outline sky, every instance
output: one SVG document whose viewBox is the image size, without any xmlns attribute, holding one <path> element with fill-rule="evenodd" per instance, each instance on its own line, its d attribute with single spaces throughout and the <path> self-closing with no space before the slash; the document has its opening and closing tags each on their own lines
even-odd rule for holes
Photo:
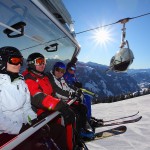
<svg viewBox="0 0 150 150">
<path fill-rule="evenodd" d="M 120 48 L 122 32 L 123 24 L 119 23 L 105 27 L 101 28 L 103 26 L 111 24 L 116 22 L 121 19 L 128 18 L 135 18 L 130 20 L 125 24 L 126 29 L 125 32 L 126 32 L 125 41 L 127 40 L 129 44 L 129 47 L 132 51 L 134 55 L 134 60 L 129 69 L 145 69 L 150 68 L 150 64 L 149 60 L 150 56 L 150 50 L 149 46 L 150 40 L 149 35 L 150 37 L 150 14 L 142 17 L 136 17 L 145 14 L 150 13 L 150 0 L 62 0 L 70 14 L 74 22 L 74 26 L 76 35 L 76 38 L 79 43 L 81 47 L 81 51 L 78 56 L 78 60 L 84 62 L 88 62 L 90 61 L 109 66 L 111 58 L 113 57 Z M 80 32 L 85 31 L 91 29 L 98 28 L 96 27 L 101 27 L 96 30 L 93 30 L 86 32 L 78 34 Z M 127 46 L 125 44 L 125 49 Z"/>
<path fill-rule="evenodd" d="M 131 115 L 139 111 L 139 112 L 138 116 L 142 116 L 142 119 L 136 123 L 124 124 L 127 128 L 127 130 L 125 133 L 107 138 L 91 142 L 90 142 L 86 144 L 89 149 L 90 150 L 149 150 L 150 148 L 150 143 L 149 139 L 150 135 L 150 129 L 149 131 L 150 125 L 150 111 L 149 107 L 150 103 L 149 98 L 150 100 L 150 95 L 147 95 L 143 96 L 137 97 L 130 99 L 121 101 L 113 103 L 103 103 L 92 105 L 92 112 L 94 117 L 99 118 L 106 120 L 113 119 L 124 116 Z M 96 132 L 104 131 L 104 130 L 112 128 L 113 127 L 104 127 L 102 128 L 98 128 L 97 127 Z M 135 117 L 136 116 L 132 117 L 135 118 Z"/>
</svg>

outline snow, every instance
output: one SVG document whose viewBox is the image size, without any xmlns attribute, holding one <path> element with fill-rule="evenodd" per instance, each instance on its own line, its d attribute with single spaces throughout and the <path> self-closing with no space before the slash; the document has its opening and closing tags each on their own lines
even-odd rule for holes
<svg viewBox="0 0 150 150">
<path fill-rule="evenodd" d="M 94 117 L 101 118 L 105 120 L 114 119 L 118 117 L 120 117 L 133 114 L 137 112 L 138 110 L 140 111 L 139 115 L 142 115 L 142 119 L 138 122 L 129 124 L 124 124 L 127 126 L 127 130 L 125 133 L 111 137 L 87 143 L 86 144 L 89 149 L 90 150 L 150 150 L 150 95 L 144 95 L 146 96 L 142 96 L 122 101 L 111 103 L 104 103 L 93 105 L 92 106 L 92 113 Z M 104 128 L 99 128 L 95 130 L 97 131 L 102 131 L 109 128 L 113 128 L 111 127 L 102 127 Z"/>
</svg>

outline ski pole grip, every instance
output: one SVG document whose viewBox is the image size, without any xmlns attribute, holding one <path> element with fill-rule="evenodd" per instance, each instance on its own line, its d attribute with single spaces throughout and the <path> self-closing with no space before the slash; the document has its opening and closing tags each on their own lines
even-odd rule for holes
<svg viewBox="0 0 150 150">
<path fill-rule="evenodd" d="M 88 90 L 81 88 L 79 88 L 83 91 L 81 92 L 84 92 L 93 96 L 97 95 L 96 94 Z"/>
</svg>

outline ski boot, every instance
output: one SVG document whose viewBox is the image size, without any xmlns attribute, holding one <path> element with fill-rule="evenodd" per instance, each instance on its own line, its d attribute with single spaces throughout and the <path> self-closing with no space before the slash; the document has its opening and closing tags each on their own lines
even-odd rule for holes
<svg viewBox="0 0 150 150">
<path fill-rule="evenodd" d="M 94 138 L 94 132 L 92 128 L 88 122 L 89 121 L 87 121 L 84 127 L 84 128 L 81 129 L 80 135 L 83 140 L 90 140 Z"/>
<path fill-rule="evenodd" d="M 95 117 L 91 117 L 90 120 L 90 126 L 91 124 L 92 128 L 95 128 L 100 127 L 104 125 L 104 123 L 103 119 L 96 119 Z"/>
</svg>

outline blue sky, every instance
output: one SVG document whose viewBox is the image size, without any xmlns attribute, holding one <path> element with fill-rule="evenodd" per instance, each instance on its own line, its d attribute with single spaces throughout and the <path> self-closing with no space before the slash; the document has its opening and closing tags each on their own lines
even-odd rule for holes
<svg viewBox="0 0 150 150">
<path fill-rule="evenodd" d="M 121 19 L 129 17 L 131 18 L 145 14 L 150 13 L 150 0 L 62 0 L 70 13 L 74 22 L 75 31 L 76 33 L 90 29 L 113 23 Z M 109 66 L 110 60 L 120 48 L 119 47 L 121 43 L 121 37 L 123 24 L 119 23 L 114 25 L 103 28 L 107 33 L 107 40 L 102 43 L 102 39 L 101 42 L 98 42 L 98 38 L 95 37 L 95 35 L 98 30 L 94 30 L 80 34 L 77 34 L 76 37 L 78 41 L 81 46 L 81 51 L 78 56 L 78 60 L 84 62 L 88 62 L 90 61 Z M 149 47 L 150 39 L 150 14 L 145 16 L 129 20 L 126 24 L 126 36 L 125 40 L 128 40 L 130 48 L 133 53 L 135 58 L 133 62 L 130 67 L 130 69 L 139 69 L 150 68 L 150 45 Z"/>
</svg>

